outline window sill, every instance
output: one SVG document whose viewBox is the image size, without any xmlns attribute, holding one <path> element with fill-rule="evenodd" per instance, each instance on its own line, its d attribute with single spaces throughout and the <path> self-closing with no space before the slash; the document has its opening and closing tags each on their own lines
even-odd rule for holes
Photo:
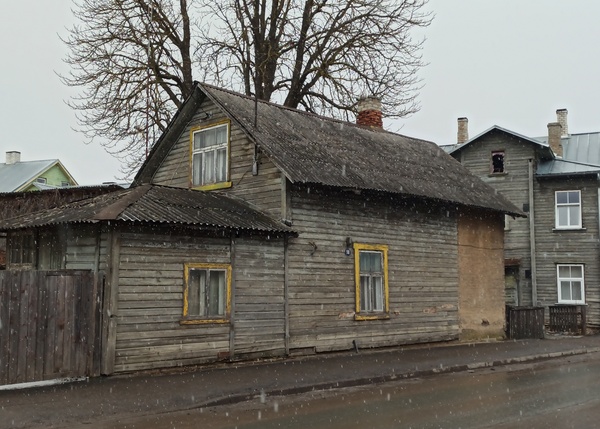
<svg viewBox="0 0 600 429">
<path fill-rule="evenodd" d="M 489 172 L 488 177 L 503 177 L 508 175 L 507 171 L 502 173 L 490 173 Z"/>
<path fill-rule="evenodd" d="M 193 325 L 214 324 L 227 324 L 229 323 L 229 319 L 182 319 L 179 321 L 180 325 Z"/>
<path fill-rule="evenodd" d="M 380 314 L 355 314 L 354 318 L 355 318 L 356 321 L 377 320 L 385 320 L 390 319 L 389 313 L 382 313 Z"/>
<path fill-rule="evenodd" d="M 554 232 L 558 232 L 573 231 L 575 232 L 580 231 L 578 232 L 583 232 L 587 231 L 587 228 L 583 228 L 577 227 L 575 228 L 553 228 L 552 231 Z"/>
<path fill-rule="evenodd" d="M 232 187 L 232 183 L 233 182 L 230 181 L 226 182 L 222 182 L 211 184 L 199 186 L 192 186 L 192 189 L 195 190 L 206 191 L 219 189 L 230 188 Z"/>
</svg>

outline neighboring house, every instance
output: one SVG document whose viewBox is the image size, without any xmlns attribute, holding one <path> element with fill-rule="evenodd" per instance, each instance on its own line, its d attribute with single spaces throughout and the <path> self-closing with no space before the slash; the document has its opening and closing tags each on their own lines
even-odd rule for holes
<svg viewBox="0 0 600 429">
<path fill-rule="evenodd" d="M 155 145 L 138 173 L 131 188 L 0 223 L 18 250 L 29 251 L 23 243 L 32 235 L 41 237 L 30 265 L 9 264 L 9 268 L 36 269 L 48 268 L 91 269 L 98 273 L 102 335 L 102 373 L 194 364 L 222 359 L 244 359 L 463 339 L 501 337 L 504 327 L 503 216 L 523 216 L 521 211 L 432 143 L 382 131 L 380 104 L 371 98 L 355 124 L 330 119 L 268 103 L 208 85 L 198 84 Z"/>
<path fill-rule="evenodd" d="M 522 306 L 538 305 L 549 307 L 559 304 L 586 305 L 588 328 L 600 329 L 600 280 L 599 215 L 600 133 L 569 134 L 566 108 L 557 111 L 557 122 L 549 123 L 547 137 L 531 138 L 497 126 L 491 128 L 469 140 L 466 118 L 459 118 L 458 144 L 444 148 L 473 173 L 528 213 L 528 218 L 507 219 L 505 227 L 505 279 L 507 304 Z"/>
<path fill-rule="evenodd" d="M 73 186 L 77 185 L 77 183 L 65 168 L 59 160 L 21 161 L 21 153 L 17 151 L 8 151 L 6 154 L 6 163 L 0 163 L 0 194 L 15 192 L 24 192 L 59 188 Z M 5 242 L 4 238 L 0 236 L 0 269 L 3 269 L 5 265 Z M 2 216 L 6 216 L 5 212 Z"/>
<path fill-rule="evenodd" d="M 0 163 L 0 193 L 30 191 L 61 187 L 76 186 L 77 183 L 58 159 L 33 161 L 21 161 L 21 153 L 13 150 L 6 153 L 6 163 Z"/>
</svg>

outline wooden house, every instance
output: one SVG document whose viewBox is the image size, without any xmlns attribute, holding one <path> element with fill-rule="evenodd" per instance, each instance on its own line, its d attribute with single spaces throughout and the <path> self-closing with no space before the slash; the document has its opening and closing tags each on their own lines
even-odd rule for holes
<svg viewBox="0 0 600 429">
<path fill-rule="evenodd" d="M 505 271 L 506 301 L 511 306 L 545 306 L 547 323 L 553 324 L 549 317 L 558 307 L 573 306 L 573 316 L 581 325 L 585 320 L 588 328 L 596 329 L 600 328 L 600 282 L 599 215 L 600 133 L 569 134 L 566 109 L 558 109 L 557 121 L 548 124 L 548 135 L 541 137 L 528 137 L 501 127 L 495 126 L 468 140 L 467 119 L 459 119 L 459 143 L 445 148 L 468 169 L 528 214 L 528 218 L 507 219 L 505 226 Z M 586 319 L 580 319 L 582 310 Z"/>
<path fill-rule="evenodd" d="M 16 239 L 25 234 L 43 234 L 58 227 L 64 251 L 60 269 L 90 269 L 102 275 L 99 281 L 102 373 L 202 363 L 222 359 L 242 359 L 475 338 L 502 337 L 504 320 L 503 281 L 503 216 L 521 216 L 521 211 L 432 143 L 387 132 L 368 121 L 382 116 L 373 100 L 358 116 L 368 123 L 352 124 L 283 107 L 203 84 L 197 84 L 138 172 L 132 188 L 5 222 L 0 227 Z"/>
</svg>

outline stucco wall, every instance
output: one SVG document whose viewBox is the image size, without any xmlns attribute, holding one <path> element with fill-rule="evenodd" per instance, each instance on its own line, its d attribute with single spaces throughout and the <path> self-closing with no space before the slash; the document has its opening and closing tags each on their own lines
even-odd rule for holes
<svg viewBox="0 0 600 429">
<path fill-rule="evenodd" d="M 459 314 L 461 329 L 461 340 L 471 340 L 489 338 L 498 338 L 504 336 L 505 309 L 504 300 L 504 267 L 503 244 L 503 219 L 502 215 L 484 216 L 473 213 L 462 213 L 458 220 L 459 302 Z"/>
</svg>

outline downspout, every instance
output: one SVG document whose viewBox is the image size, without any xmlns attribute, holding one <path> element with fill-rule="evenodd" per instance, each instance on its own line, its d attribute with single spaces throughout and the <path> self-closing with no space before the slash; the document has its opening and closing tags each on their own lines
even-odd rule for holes
<svg viewBox="0 0 600 429">
<path fill-rule="evenodd" d="M 531 295 L 532 301 L 532 305 L 536 306 L 538 301 L 537 290 L 537 281 L 536 258 L 535 228 L 534 217 L 534 197 L 533 163 L 533 159 L 528 159 L 529 199 L 529 221 L 530 237 L 531 281 L 532 290 Z"/>
<path fill-rule="evenodd" d="M 285 334 L 284 340 L 285 352 L 286 356 L 289 356 L 290 352 L 290 348 L 289 317 L 289 302 L 288 271 L 288 238 L 287 233 L 284 237 L 284 326 Z"/>
<path fill-rule="evenodd" d="M 229 327 L 230 325 L 229 340 L 229 359 L 233 360 L 235 356 L 235 305 L 236 299 L 235 301 L 236 281 L 235 283 L 236 275 L 236 254 L 235 250 L 236 246 L 235 237 L 235 232 L 232 231 L 230 237 L 230 256 L 231 274 L 230 305 L 230 320 Z"/>
</svg>

